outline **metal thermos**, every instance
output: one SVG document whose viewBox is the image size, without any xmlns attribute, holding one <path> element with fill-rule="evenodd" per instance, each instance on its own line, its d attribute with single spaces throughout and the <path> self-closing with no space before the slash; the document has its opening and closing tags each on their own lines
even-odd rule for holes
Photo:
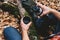
<svg viewBox="0 0 60 40">
<path fill-rule="evenodd" d="M 31 17 L 26 16 L 23 18 L 23 22 L 26 24 L 27 24 L 31 21 L 30 18 Z"/>
</svg>

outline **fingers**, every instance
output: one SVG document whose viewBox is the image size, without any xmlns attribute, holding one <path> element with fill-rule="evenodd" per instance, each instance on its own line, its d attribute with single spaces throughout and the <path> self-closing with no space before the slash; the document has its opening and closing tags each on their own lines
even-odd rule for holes
<svg viewBox="0 0 60 40">
<path fill-rule="evenodd" d="M 43 10 L 44 6 L 42 4 L 38 3 L 37 2 L 37 6 L 40 6 Z"/>
<path fill-rule="evenodd" d="M 50 11 L 46 11 L 44 12 L 40 15 L 41 17 L 48 14 L 49 12 Z"/>
<path fill-rule="evenodd" d="M 23 19 L 22 17 L 21 20 L 21 24 L 24 24 Z"/>
</svg>

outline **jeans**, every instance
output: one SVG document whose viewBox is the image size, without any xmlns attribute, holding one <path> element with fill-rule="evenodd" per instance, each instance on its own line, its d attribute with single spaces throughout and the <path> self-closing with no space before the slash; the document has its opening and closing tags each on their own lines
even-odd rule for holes
<svg viewBox="0 0 60 40">
<path fill-rule="evenodd" d="M 9 27 L 5 28 L 3 33 L 6 40 L 22 40 L 21 32 L 20 34 L 18 31 L 18 30 L 12 27 Z"/>
<path fill-rule="evenodd" d="M 48 36 L 48 30 L 51 30 L 49 29 L 49 25 L 55 25 L 55 27 L 56 29 L 54 30 L 54 32 L 52 33 L 57 34 L 58 32 L 60 32 L 60 20 L 57 20 L 57 18 L 53 14 L 50 14 L 48 16 L 46 16 L 44 18 L 36 18 L 34 19 L 35 21 L 34 22 L 35 23 L 35 27 L 36 27 L 37 32 L 39 36 L 39 34 L 43 35 L 43 36 Z M 42 33 L 44 33 L 42 34 Z M 44 35 L 43 34 L 44 34 Z"/>
<path fill-rule="evenodd" d="M 55 26 L 55 32 L 54 30 L 53 34 L 56 34 L 60 32 L 60 20 L 59 20 L 53 15 L 51 15 L 49 16 L 53 22 Z M 60 12 L 60 11 L 59 10 L 59 12 Z M 53 19 L 54 20 L 52 20 L 52 19 Z"/>
<path fill-rule="evenodd" d="M 56 33 L 60 32 L 60 21 L 57 21 L 56 27 L 56 31 L 55 29 L 54 34 L 58 34 Z"/>
</svg>

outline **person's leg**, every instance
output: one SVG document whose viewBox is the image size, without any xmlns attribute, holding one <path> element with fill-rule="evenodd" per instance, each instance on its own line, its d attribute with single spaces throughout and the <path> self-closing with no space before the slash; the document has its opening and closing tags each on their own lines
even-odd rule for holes
<svg viewBox="0 0 60 40">
<path fill-rule="evenodd" d="M 8 27 L 4 29 L 3 33 L 6 40 L 22 40 L 21 32 L 20 34 L 18 31 L 18 30 L 12 27 Z"/>
<path fill-rule="evenodd" d="M 50 14 L 49 15 L 42 18 L 36 18 L 34 19 L 35 20 L 34 23 L 38 34 L 42 34 L 43 36 L 45 35 L 45 36 L 48 36 L 49 35 L 48 32 L 50 28 L 49 28 L 50 25 L 56 25 L 57 24 L 58 27 L 56 28 L 57 31 L 60 29 L 57 29 L 57 28 L 59 28 L 59 23 L 57 23 L 58 21 L 56 18 L 53 14 Z M 43 35 L 43 34 L 45 34 Z M 56 31 L 55 31 L 56 32 Z M 54 33 L 54 32 L 53 32 Z"/>
<path fill-rule="evenodd" d="M 60 20 L 58 20 L 56 26 L 56 30 L 54 32 L 55 34 L 60 33 Z M 60 10 L 57 11 L 60 12 Z"/>
<path fill-rule="evenodd" d="M 49 27 L 48 28 L 49 24 L 49 20 L 48 17 L 45 16 L 44 18 L 36 18 L 34 22 L 37 33 L 37 34 L 42 36 L 45 37 L 49 35 L 48 33 Z"/>
<path fill-rule="evenodd" d="M 56 25 L 56 31 L 55 29 L 54 34 L 60 33 L 60 21 L 58 21 Z"/>
</svg>

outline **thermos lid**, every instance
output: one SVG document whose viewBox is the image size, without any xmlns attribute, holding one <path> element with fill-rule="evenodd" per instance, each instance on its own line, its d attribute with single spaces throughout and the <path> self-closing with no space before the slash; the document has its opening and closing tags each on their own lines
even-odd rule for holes
<svg viewBox="0 0 60 40">
<path fill-rule="evenodd" d="M 30 17 L 26 16 L 23 18 L 23 22 L 26 24 L 28 24 L 30 21 Z"/>
</svg>

